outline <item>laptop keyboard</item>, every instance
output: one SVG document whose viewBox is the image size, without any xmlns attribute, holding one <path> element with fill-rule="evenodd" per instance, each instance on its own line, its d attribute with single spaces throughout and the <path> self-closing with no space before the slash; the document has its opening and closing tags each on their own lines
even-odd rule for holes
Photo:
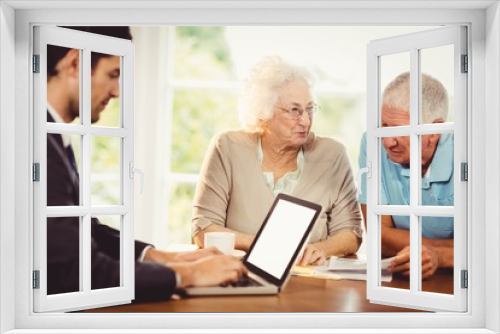
<svg viewBox="0 0 500 334">
<path fill-rule="evenodd" d="M 239 279 L 238 281 L 220 284 L 221 287 L 254 287 L 261 286 L 263 285 L 259 282 L 247 276 Z"/>
</svg>

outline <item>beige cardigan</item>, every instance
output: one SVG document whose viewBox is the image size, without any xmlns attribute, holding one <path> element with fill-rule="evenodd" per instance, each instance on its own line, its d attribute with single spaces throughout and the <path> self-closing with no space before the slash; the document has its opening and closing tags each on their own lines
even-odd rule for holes
<svg viewBox="0 0 500 334">
<path fill-rule="evenodd" d="M 214 223 L 244 233 L 254 235 L 256 234 L 274 200 L 274 195 L 265 180 L 257 155 L 257 134 L 240 131 L 231 131 L 220 134 L 213 139 L 205 157 L 196 191 L 193 207 L 192 236 Z M 361 239 L 361 216 L 356 197 L 356 190 L 349 161 L 343 146 L 333 139 L 317 137 L 311 132 L 304 146 L 304 167 L 297 186 L 291 195 L 320 204 L 323 208 L 308 241 L 312 243 L 324 240 L 328 237 L 342 230 L 352 231 Z"/>
</svg>

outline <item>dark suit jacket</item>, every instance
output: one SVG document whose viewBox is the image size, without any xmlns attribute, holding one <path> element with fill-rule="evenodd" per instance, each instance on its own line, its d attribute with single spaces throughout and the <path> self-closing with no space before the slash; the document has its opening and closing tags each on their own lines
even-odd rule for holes
<svg viewBox="0 0 500 334">
<path fill-rule="evenodd" d="M 79 265 L 80 219 L 73 217 L 47 218 L 47 280 L 48 294 L 54 294 L 79 291 Z M 63 145 L 62 137 L 58 134 L 47 134 L 47 206 L 79 206 L 79 178 L 77 173 L 73 168 Z M 119 244 L 120 246 L 119 231 L 99 223 L 98 219 L 92 217 L 91 230 L 91 289 L 98 289 L 119 286 L 120 279 Z M 170 298 L 175 289 L 175 273 L 170 269 L 164 266 L 149 262 L 142 262 L 135 260 L 135 301 L 144 301 L 166 299 Z M 135 241 L 135 258 L 137 259 L 148 244 Z M 54 121 L 47 111 L 47 122 Z"/>
</svg>

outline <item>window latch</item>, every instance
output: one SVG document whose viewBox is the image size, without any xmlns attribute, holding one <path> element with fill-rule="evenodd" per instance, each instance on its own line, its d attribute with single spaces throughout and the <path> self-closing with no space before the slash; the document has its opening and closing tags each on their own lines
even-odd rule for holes
<svg viewBox="0 0 500 334">
<path fill-rule="evenodd" d="M 357 181 L 357 189 L 358 195 L 360 195 L 362 194 L 361 185 L 361 179 L 363 174 L 366 173 L 367 173 L 367 178 L 369 178 L 369 180 L 372 176 L 371 169 L 371 162 L 367 162 L 367 167 L 363 168 L 362 168 L 358 171 L 356 179 Z"/>
<path fill-rule="evenodd" d="M 129 164 L 129 176 L 132 180 L 134 177 L 134 173 L 139 173 L 140 179 L 140 194 L 142 194 L 144 186 L 144 174 L 141 169 L 135 168 L 134 167 L 134 163 L 131 161 Z"/>
</svg>

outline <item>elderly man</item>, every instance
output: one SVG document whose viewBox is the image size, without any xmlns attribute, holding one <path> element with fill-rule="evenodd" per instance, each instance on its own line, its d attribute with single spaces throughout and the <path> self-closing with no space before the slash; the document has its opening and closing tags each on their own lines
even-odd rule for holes
<svg viewBox="0 0 500 334">
<path fill-rule="evenodd" d="M 150 245 L 136 240 L 135 245 L 135 301 L 146 301 L 170 298 L 176 288 L 213 285 L 235 280 L 246 271 L 238 258 L 223 255 L 215 249 L 208 249 L 187 253 L 170 253 L 155 249 Z M 47 218 L 47 244 L 48 294 L 57 294 L 79 291 L 79 219 L 75 217 Z M 70 123 L 79 115 L 79 51 L 50 45 L 48 49 L 47 72 L 47 122 Z M 78 206 L 80 202 L 79 197 L 79 179 L 73 151 L 68 136 L 64 134 L 47 134 L 47 206 Z M 120 232 L 100 223 L 98 219 L 92 217 L 91 260 L 91 286 L 92 290 L 120 286 Z M 102 112 L 110 100 L 119 96 L 120 59 L 118 56 L 93 53 L 91 61 L 91 122 L 98 121 Z M 96 27 L 70 27 L 74 29 L 119 38 L 132 39 L 128 27 Z"/>
<path fill-rule="evenodd" d="M 443 206 L 454 206 L 454 178 L 453 159 L 454 139 L 453 134 L 432 134 L 421 136 L 421 147 L 422 205 Z M 410 136 L 403 137 L 388 137 L 382 138 L 383 147 L 381 153 L 381 204 L 394 205 L 410 205 Z M 454 265 L 453 248 L 454 221 L 452 217 L 422 217 L 422 278 L 427 278 L 433 275 L 438 267 L 449 268 Z M 398 256 L 391 266 L 392 271 L 409 277 L 410 261 L 409 253 L 410 249 L 410 216 L 381 216 L 382 256 Z M 406 126 L 410 124 L 409 106 L 410 100 L 410 75 L 407 71 L 396 78 L 385 88 L 382 99 L 382 127 Z M 444 86 L 437 80 L 426 74 L 422 74 L 422 123 L 442 123 L 446 121 L 448 110 L 448 97 Z M 366 178 L 363 178 L 362 187 L 363 192 L 359 199 L 366 226 Z M 359 162 L 361 168 L 366 167 L 366 133 L 362 138 Z"/>
</svg>

